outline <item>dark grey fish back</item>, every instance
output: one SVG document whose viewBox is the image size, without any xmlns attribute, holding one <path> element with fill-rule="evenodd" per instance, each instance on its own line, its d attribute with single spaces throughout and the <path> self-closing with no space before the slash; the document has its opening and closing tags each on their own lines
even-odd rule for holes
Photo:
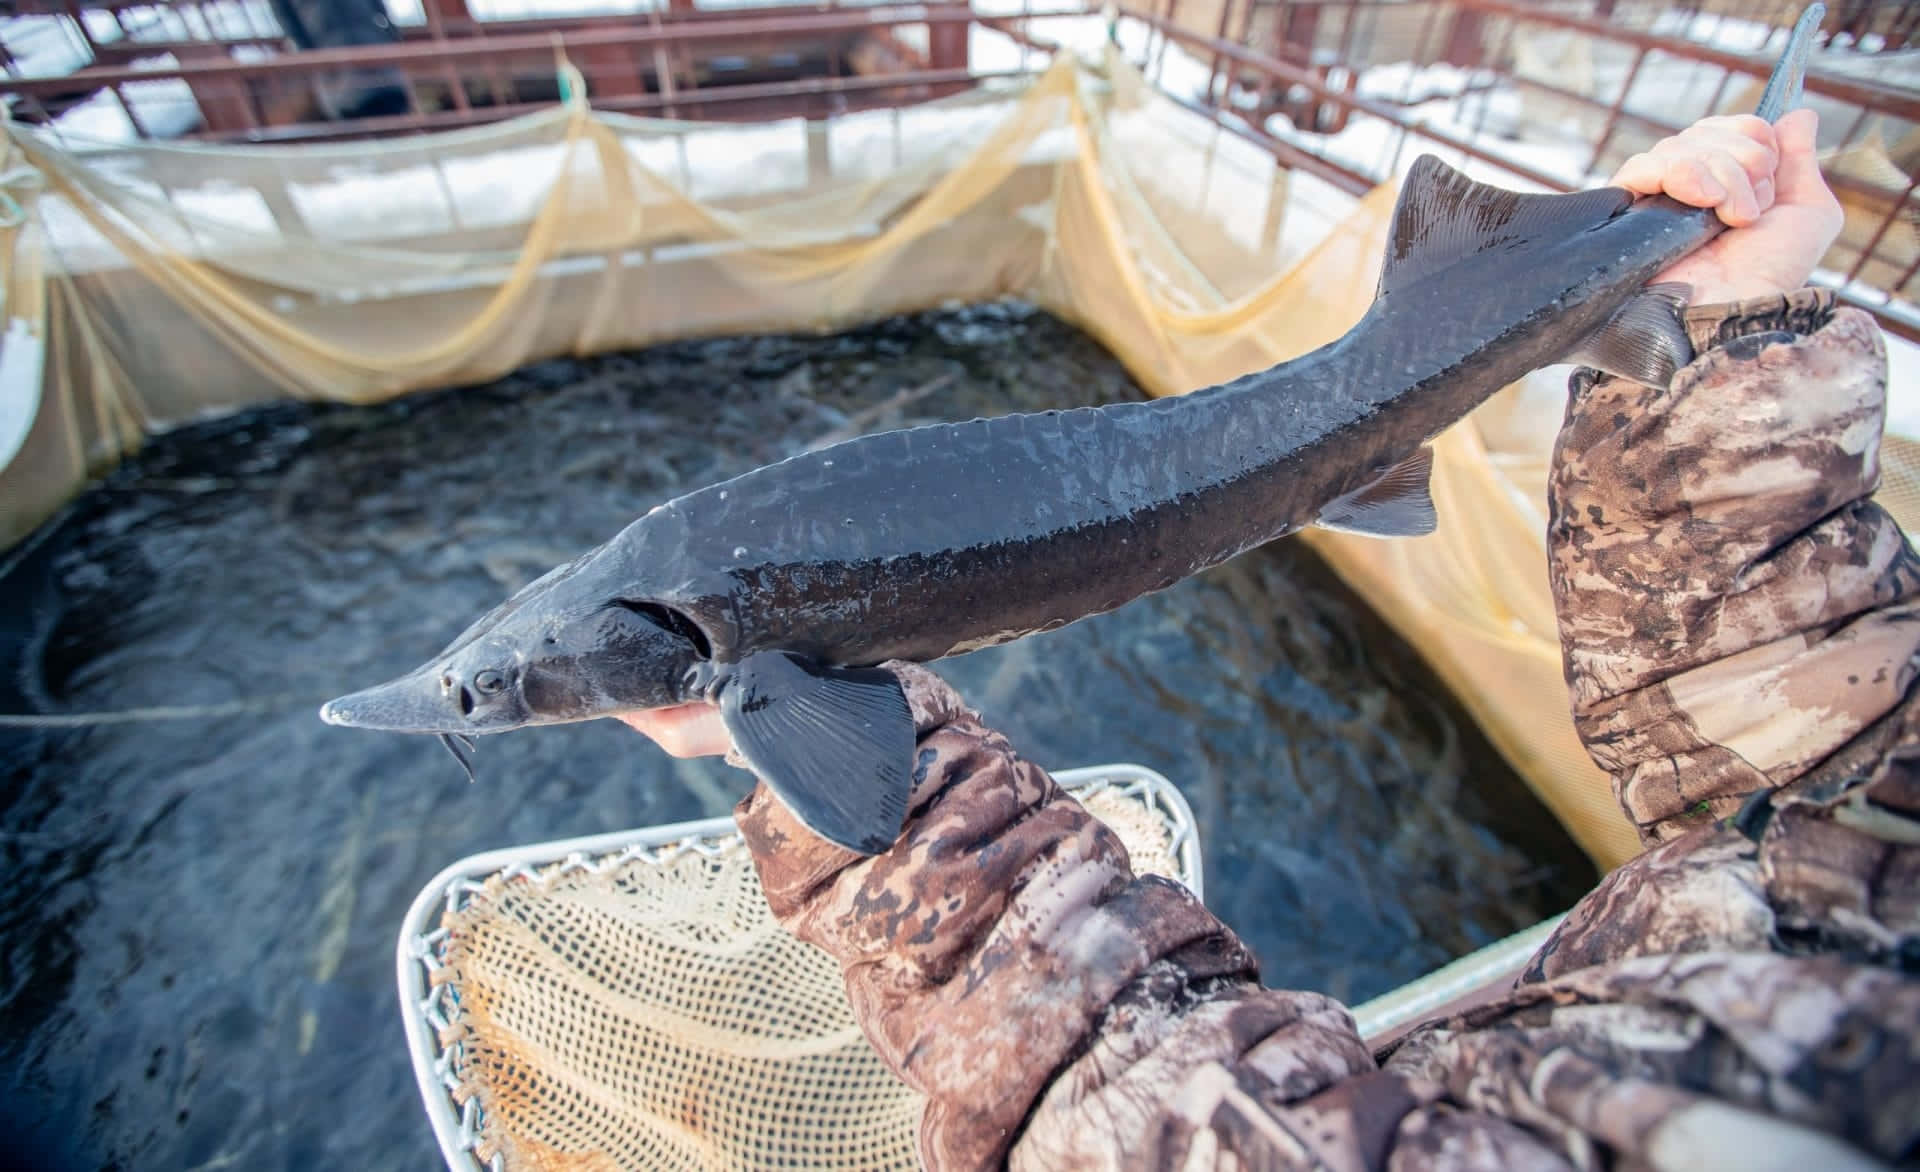
<svg viewBox="0 0 1920 1172">
<path fill-rule="evenodd" d="M 645 521 L 636 544 L 668 553 L 646 576 L 660 587 L 708 596 L 725 589 L 738 630 L 731 654 L 776 646 L 842 663 L 936 658 L 962 646 L 997 642 L 1110 608 L 1307 522 L 1322 490 L 1307 478 L 1271 485 L 1255 507 L 1222 508 L 1221 493 L 1281 464 L 1306 435 L 1327 430 L 1297 406 L 1339 398 L 1266 385 L 1262 375 L 1177 399 L 938 425 L 870 436 L 784 462 L 681 498 Z M 725 584 L 695 572 L 718 567 Z M 1318 366 L 1308 362 L 1294 371 L 1302 379 Z"/>
<path fill-rule="evenodd" d="M 1019 535 L 1075 529 L 1199 487 L 1195 477 L 1235 475 L 1224 427 L 1240 441 L 1245 429 L 1222 424 L 1223 413 L 1194 400 L 1163 400 L 933 425 L 872 435 L 776 464 L 690 495 L 669 506 L 685 513 L 685 547 L 704 565 L 746 568 L 790 557 L 829 557 L 843 561 L 931 554 Z"/>
</svg>

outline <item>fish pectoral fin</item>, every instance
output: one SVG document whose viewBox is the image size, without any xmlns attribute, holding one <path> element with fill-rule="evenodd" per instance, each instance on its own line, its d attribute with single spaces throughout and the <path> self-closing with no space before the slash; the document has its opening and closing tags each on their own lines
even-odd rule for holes
<svg viewBox="0 0 1920 1172">
<path fill-rule="evenodd" d="M 1618 187 L 1559 195 L 1514 192 L 1475 181 L 1430 154 L 1417 159 L 1404 180 L 1391 222 L 1376 297 L 1407 287 L 1468 257 L 1548 235 L 1567 236 L 1603 222 L 1631 206 L 1632 194 Z"/>
<path fill-rule="evenodd" d="M 1416 453 L 1368 484 L 1327 504 L 1313 523 L 1322 528 L 1368 536 L 1393 537 L 1423 536 L 1437 528 L 1437 516 L 1429 486 L 1432 467 L 1432 448 L 1423 444 Z"/>
<path fill-rule="evenodd" d="M 845 848 L 873 855 L 891 846 L 904 823 L 912 780 L 916 738 L 912 714 L 897 676 L 884 670 L 826 667 L 783 651 L 751 654 L 722 673 L 719 695 L 721 715 L 738 751 L 787 808 L 813 832 Z"/>
<path fill-rule="evenodd" d="M 1585 339 L 1567 360 L 1660 389 L 1669 386 L 1676 372 L 1693 360 L 1693 348 L 1685 329 L 1683 314 L 1692 287 L 1684 283 L 1671 282 L 1649 285 L 1623 304 L 1603 326 Z"/>
</svg>

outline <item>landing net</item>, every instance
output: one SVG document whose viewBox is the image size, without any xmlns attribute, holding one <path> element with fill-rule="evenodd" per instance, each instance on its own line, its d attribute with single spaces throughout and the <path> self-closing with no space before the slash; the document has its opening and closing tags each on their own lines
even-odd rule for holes
<svg viewBox="0 0 1920 1172">
<path fill-rule="evenodd" d="M 838 968 L 827 955 L 787 934 L 771 916 L 746 849 L 728 819 L 480 855 L 454 866 L 423 889 L 400 936 L 398 960 L 402 1005 L 421 1089 L 450 1167 L 558 1170 L 776 1168 L 913 1169 L 922 1099 L 886 1070 L 854 1022 Z M 1199 889 L 1202 862 L 1191 815 L 1175 789 L 1159 774 L 1134 765 L 1108 765 L 1063 772 L 1055 778 L 1122 838 L 1138 872 L 1163 875 Z"/>
</svg>

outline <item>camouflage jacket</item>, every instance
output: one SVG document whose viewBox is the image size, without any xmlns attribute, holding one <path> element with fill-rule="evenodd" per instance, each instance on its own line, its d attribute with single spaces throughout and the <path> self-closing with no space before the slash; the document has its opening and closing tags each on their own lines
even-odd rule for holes
<svg viewBox="0 0 1920 1172">
<path fill-rule="evenodd" d="M 1910 692 L 1920 632 L 1920 564 L 1891 517 L 1873 502 L 1885 391 L 1884 345 L 1871 319 L 1813 292 L 1691 311 L 1689 326 L 1704 353 L 1664 391 L 1579 372 L 1553 462 L 1549 554 L 1577 728 L 1652 850 L 1613 873 L 1576 908 L 1507 994 L 1368 1051 L 1344 1006 L 1322 995 L 1261 988 L 1249 950 L 1180 886 L 1132 873 L 1122 845 L 925 669 L 899 664 L 921 731 L 911 820 L 892 850 L 864 860 L 809 835 L 759 786 L 736 812 L 773 908 L 790 929 L 840 959 L 855 1010 L 882 1057 L 927 1097 L 920 1147 L 928 1167 L 1369 1169 L 1858 1168 L 1920 1158 L 1920 712 Z"/>
</svg>

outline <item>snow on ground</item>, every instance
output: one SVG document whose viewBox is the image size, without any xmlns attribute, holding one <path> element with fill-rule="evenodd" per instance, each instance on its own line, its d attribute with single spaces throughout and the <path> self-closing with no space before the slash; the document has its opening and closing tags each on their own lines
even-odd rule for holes
<svg viewBox="0 0 1920 1172">
<path fill-rule="evenodd" d="M 173 40 L 278 36 L 278 24 L 265 0 L 211 0 L 191 7 L 144 7 L 127 9 L 118 22 L 110 12 L 89 8 L 82 13 L 89 34 L 99 44 Z M 29 15 L 0 18 L 0 34 L 13 58 L 12 73 L 17 76 L 59 76 L 89 65 L 92 54 L 76 26 L 65 16 Z"/>
<path fill-rule="evenodd" d="M 148 134 L 157 139 L 174 138 L 196 128 L 200 122 L 199 106 L 186 82 L 175 79 L 161 79 L 126 84 L 120 89 Z M 112 91 L 102 90 L 60 114 L 55 123 L 61 131 L 80 139 L 121 143 L 138 141 L 141 137 L 121 100 Z M 161 67 L 172 63 L 172 57 L 160 58 Z"/>
<path fill-rule="evenodd" d="M 265 0 L 213 0 L 190 7 L 147 7 L 126 10 L 123 24 L 109 12 L 90 9 L 82 12 L 89 33 L 98 44 L 278 35 L 278 26 Z M 74 24 L 65 17 L 33 15 L 0 19 L 0 35 L 14 59 L 12 71 L 16 76 L 61 76 L 90 65 L 93 56 Z M 120 87 L 149 136 L 166 140 L 196 127 L 200 110 L 190 89 L 183 81 L 160 79 Z M 60 115 L 55 124 L 78 137 L 102 141 L 134 141 L 140 137 L 121 100 L 109 91 L 100 91 Z M 137 59 L 133 68 L 168 68 L 178 63 L 170 54 Z M 242 60 L 258 52 L 243 49 L 234 54 Z"/>
<path fill-rule="evenodd" d="M 0 20 L 0 34 L 14 60 L 13 74 L 21 76 L 64 75 L 84 66 L 90 59 L 90 52 L 70 23 L 65 18 L 48 16 L 25 16 Z"/>
<path fill-rule="evenodd" d="M 1788 32 L 1764 23 L 1719 13 L 1670 9 L 1656 16 L 1649 29 L 1654 35 L 1685 39 L 1725 51 L 1746 54 L 1755 54 L 1784 45 Z"/>
<path fill-rule="evenodd" d="M 1356 81 L 1356 92 L 1359 97 L 1392 102 L 1401 105 L 1419 104 L 1433 99 L 1459 97 L 1470 89 L 1486 88 L 1496 76 L 1487 70 L 1471 70 L 1442 63 L 1420 66 L 1410 62 L 1398 62 L 1365 69 Z"/>
<path fill-rule="evenodd" d="M 1090 63 L 1102 60 L 1111 33 L 1105 16 L 1060 13 L 1058 9 L 1039 4 L 1024 9 L 1019 0 L 978 0 L 973 7 L 983 15 L 1005 18 L 1028 18 L 1027 29 L 1036 40 L 1055 43 Z M 1211 66 L 1174 45 L 1167 45 L 1162 61 L 1163 70 L 1148 74 L 1164 90 L 1181 98 L 1203 97 L 1211 78 Z M 975 25 L 969 48 L 986 56 L 970 58 L 975 69 L 985 70 L 1019 68 L 1024 48 L 1007 36 Z M 1113 31 L 1123 56 L 1137 62 L 1158 51 L 1159 40 L 1148 26 L 1136 20 L 1123 20 Z M 1031 49 L 1024 49 L 1027 64 L 1044 63 L 1044 54 Z"/>
<path fill-rule="evenodd" d="M 82 12 L 88 33 L 98 44 L 179 40 L 279 36 L 279 26 L 266 0 L 209 0 L 192 6 L 144 7 L 126 9 L 119 21 L 108 11 L 88 8 Z M 55 76 L 69 73 L 91 63 L 91 52 L 75 25 L 65 16 L 29 15 L 0 19 L 0 35 L 14 59 L 12 72 L 17 76 Z"/>
</svg>

